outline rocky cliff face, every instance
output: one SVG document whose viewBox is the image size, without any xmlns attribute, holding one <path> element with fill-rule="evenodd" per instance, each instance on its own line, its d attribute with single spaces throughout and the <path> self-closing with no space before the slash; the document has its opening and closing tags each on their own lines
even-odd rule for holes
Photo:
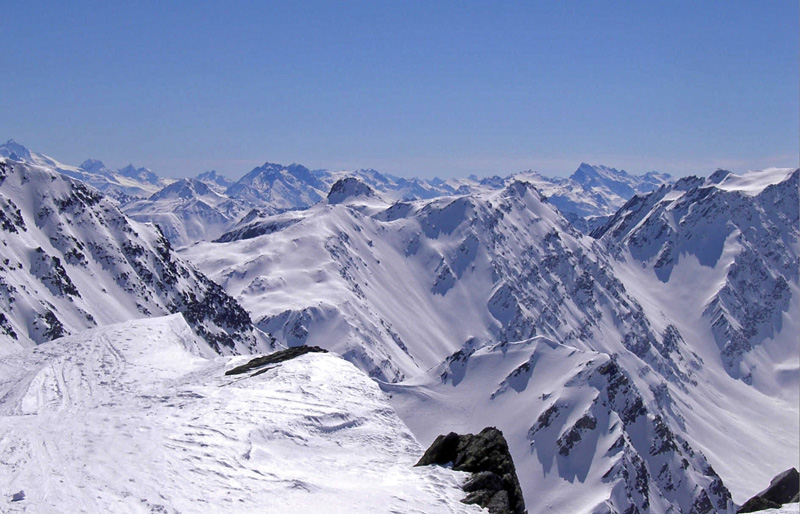
<svg viewBox="0 0 800 514">
<path fill-rule="evenodd" d="M 437 465 L 452 465 L 453 470 L 470 472 L 474 475 L 463 487 L 468 496 L 461 501 L 468 504 L 477 504 L 485 508 L 492 514 L 526 514 L 525 505 L 513 460 L 502 432 L 494 427 L 487 427 L 477 434 L 457 434 L 453 432 L 437 437 L 418 462 L 416 466 Z"/>
</svg>

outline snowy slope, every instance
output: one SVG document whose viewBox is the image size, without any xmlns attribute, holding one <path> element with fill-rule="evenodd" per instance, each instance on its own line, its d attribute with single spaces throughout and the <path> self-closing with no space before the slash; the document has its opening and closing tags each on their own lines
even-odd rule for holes
<svg viewBox="0 0 800 514">
<path fill-rule="evenodd" d="M 702 454 L 693 450 L 688 442 L 672 432 L 658 410 L 648 408 L 632 381 L 609 355 L 558 344 L 544 336 L 524 341 L 484 346 L 460 352 L 426 374 L 399 384 L 381 384 L 393 397 L 393 405 L 423 444 L 429 444 L 446 424 L 457 432 L 472 431 L 489 423 L 500 428 L 508 440 L 522 484 L 529 512 L 671 512 L 733 512 L 728 491 Z"/>
<path fill-rule="evenodd" d="M 694 406 L 683 412 L 686 433 L 691 433 L 734 493 L 734 499 L 741 502 L 758 492 L 756 488 L 781 470 L 796 465 L 800 455 L 797 433 L 800 429 L 800 327 L 797 315 L 800 310 L 798 271 L 800 264 L 800 221 L 798 197 L 800 170 L 771 169 L 738 176 L 721 170 L 706 178 L 688 177 L 645 196 L 635 197 L 603 228 L 595 233 L 618 256 L 613 269 L 630 291 L 639 298 L 650 317 L 666 317 L 672 321 L 703 362 L 702 388 L 672 391 L 677 402 Z"/>
<path fill-rule="evenodd" d="M 4 512 L 57 512 L 367 512 L 468 513 L 482 510 L 458 502 L 465 495 L 458 486 L 468 475 L 438 467 L 412 467 L 423 452 L 376 385 L 347 362 L 331 354 L 308 354 L 275 366 L 256 376 L 224 376 L 224 372 L 247 358 L 213 358 L 214 353 L 197 338 L 179 315 L 107 326 L 0 358 L 0 486 Z M 9 504 L 12 494 L 24 491 L 24 500 Z"/>
<path fill-rule="evenodd" d="M 194 328 L 221 351 L 249 351 L 257 344 L 249 315 L 217 285 L 176 256 L 164 236 L 152 226 L 132 222 L 121 213 L 115 203 L 83 183 L 44 167 L 3 159 L 0 164 L 0 228 L 4 237 L 0 252 L 0 353 L 5 353 L 97 326 L 130 319 L 181 312 Z"/>
</svg>

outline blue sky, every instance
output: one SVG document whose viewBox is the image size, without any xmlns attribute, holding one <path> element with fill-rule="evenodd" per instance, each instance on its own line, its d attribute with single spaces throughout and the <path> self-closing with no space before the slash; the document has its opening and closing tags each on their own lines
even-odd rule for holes
<svg viewBox="0 0 800 514">
<path fill-rule="evenodd" d="M 166 176 L 188 176 L 213 168 L 236 178 L 262 162 L 299 162 L 313 168 L 373 168 L 406 176 L 451 176 L 501 174 L 533 169 L 549 174 L 569 174 L 582 161 L 605 164 L 638 173 L 655 169 L 676 174 L 706 174 L 719 166 L 738 171 L 771 166 L 797 166 L 800 155 L 800 14 L 797 1 L 583 2 L 237 2 L 12 2 L 4 5 L 0 19 L 0 138 L 10 138 L 72 165 L 93 156 L 117 168 L 132 161 Z"/>
</svg>

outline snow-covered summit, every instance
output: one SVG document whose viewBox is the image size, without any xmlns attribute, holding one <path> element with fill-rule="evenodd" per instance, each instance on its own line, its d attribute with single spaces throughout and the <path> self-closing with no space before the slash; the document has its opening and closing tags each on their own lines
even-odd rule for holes
<svg viewBox="0 0 800 514">
<path fill-rule="evenodd" d="M 332 354 L 308 354 L 249 375 L 226 376 L 224 372 L 249 358 L 216 358 L 179 315 L 107 326 L 0 358 L 0 416 L 3 421 L 3 436 L 0 440 L 0 482 L 4 496 L 23 491 L 23 499 L 5 506 L 11 512 L 191 512 L 229 511 L 244 512 L 381 512 L 480 513 L 480 508 L 459 503 L 464 494 L 459 487 L 469 475 L 437 467 L 413 467 L 423 452 L 376 384 L 347 362 Z"/>
<path fill-rule="evenodd" d="M 131 164 L 117 170 L 117 173 L 122 176 L 141 182 L 150 184 L 156 186 L 163 186 L 163 181 L 151 170 L 144 167 L 136 168 Z"/>
<path fill-rule="evenodd" d="M 31 161 L 32 156 L 29 150 L 25 147 L 12 139 L 9 139 L 6 143 L 0 146 L 0 156 L 14 160 Z"/>
<path fill-rule="evenodd" d="M 79 167 L 79 169 L 88 173 L 95 174 L 107 174 L 111 173 L 111 169 L 110 171 L 101 160 L 95 159 L 90 159 L 85 160 Z"/>
<path fill-rule="evenodd" d="M 186 179 L 180 179 L 162 189 L 154 194 L 148 199 L 154 201 L 158 200 L 177 199 L 187 199 L 199 196 L 212 196 L 221 197 L 210 188 L 206 183 L 197 179 L 190 178 Z"/>
<path fill-rule="evenodd" d="M 215 189 L 217 192 L 222 193 L 235 182 L 214 170 L 211 170 L 198 174 L 195 178 Z"/>
</svg>

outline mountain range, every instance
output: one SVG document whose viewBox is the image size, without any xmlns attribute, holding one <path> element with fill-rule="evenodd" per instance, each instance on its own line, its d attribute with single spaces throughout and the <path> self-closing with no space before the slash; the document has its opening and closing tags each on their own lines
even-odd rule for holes
<svg viewBox="0 0 800 514">
<path fill-rule="evenodd" d="M 138 198 L 113 192 L 106 196 L 66 171 L 102 175 L 105 167 L 92 161 L 73 170 L 11 142 L 0 148 L 3 245 L 0 284 L 4 306 L 0 326 L 0 406 L 19 435 L 35 424 L 28 445 L 56 444 L 45 436 L 48 419 L 79 429 L 67 412 L 94 413 L 110 401 L 136 413 L 156 407 L 150 397 L 187 409 L 170 430 L 187 430 L 181 441 L 132 439 L 152 453 L 182 451 L 208 444 L 207 456 L 222 464 L 215 475 L 230 477 L 274 472 L 276 481 L 297 480 L 314 501 L 377 506 L 310 478 L 286 478 L 305 466 L 268 466 L 269 459 L 231 458 L 242 439 L 269 453 L 268 440 L 303 462 L 312 457 L 333 464 L 342 457 L 334 445 L 375 446 L 375 461 L 391 468 L 386 451 L 405 462 L 418 448 L 449 432 L 477 433 L 487 426 L 501 428 L 513 456 L 528 512 L 730 512 L 800 458 L 800 328 L 795 314 L 800 307 L 800 170 L 774 168 L 737 175 L 724 171 L 676 180 L 654 172 L 638 177 L 607 167 L 582 164 L 569 179 L 547 179 L 533 172 L 483 179 L 404 179 L 370 170 L 332 172 L 266 163 L 231 184 L 215 173 L 175 181 Z M 192 424 L 210 394 L 209 384 L 226 388 L 222 410 L 246 397 L 256 411 L 276 412 L 276 400 L 296 412 L 309 403 L 336 405 L 337 413 L 319 413 L 283 432 L 234 417 Z M 243 357 L 220 357 L 306 345 L 328 349 L 231 384 L 219 377 L 223 369 Z M 125 376 L 126 392 L 99 388 L 87 397 L 76 367 L 51 379 L 48 369 L 62 370 L 81 352 L 123 355 L 113 367 L 94 366 L 86 384 L 103 384 Z M 392 474 L 426 492 L 412 499 L 417 510 L 427 501 L 458 512 L 457 494 L 445 484 L 456 476 Z M 30 462 L 17 467 L 0 465 L 0 475 L 22 489 L 28 468 L 55 466 L 40 453 L 23 454 L 15 445 L 0 445 L 1 462 Z M 183 506 L 196 487 L 212 487 L 198 477 L 181 490 L 177 476 L 169 481 L 167 504 Z M 131 167 L 112 174 L 142 186 L 163 180 Z M 153 504 L 152 484 L 126 463 L 138 495 Z M 119 414 L 109 410 L 96 430 L 106 441 Z M 311 396 L 268 397 L 264 389 L 281 385 Z M 123 489 L 110 478 L 97 479 L 110 498 L 125 498 Z M 47 486 L 28 486 L 36 502 L 46 502 Z M 168 464 L 187 476 L 200 477 L 192 466 Z M 71 394 L 49 398 L 48 382 Z M 392 437 L 404 440 L 401 453 L 388 451 Z M 161 351 L 173 355 L 170 365 L 155 364 Z M 373 473 L 375 465 L 352 462 L 348 466 Z M 241 433 L 227 434 L 226 423 L 242 423 Z M 139 376 L 135 363 L 153 350 Z M 373 397 L 367 414 L 357 396 Z M 108 465 L 110 455 L 98 456 L 98 470 Z M 161 384 L 183 384 L 177 392 L 157 387 Z M 70 493 L 69 502 L 87 501 L 82 494 Z M 347 383 L 354 384 L 353 397 L 341 392 Z M 96 439 L 80 438 L 87 449 Z"/>
</svg>

